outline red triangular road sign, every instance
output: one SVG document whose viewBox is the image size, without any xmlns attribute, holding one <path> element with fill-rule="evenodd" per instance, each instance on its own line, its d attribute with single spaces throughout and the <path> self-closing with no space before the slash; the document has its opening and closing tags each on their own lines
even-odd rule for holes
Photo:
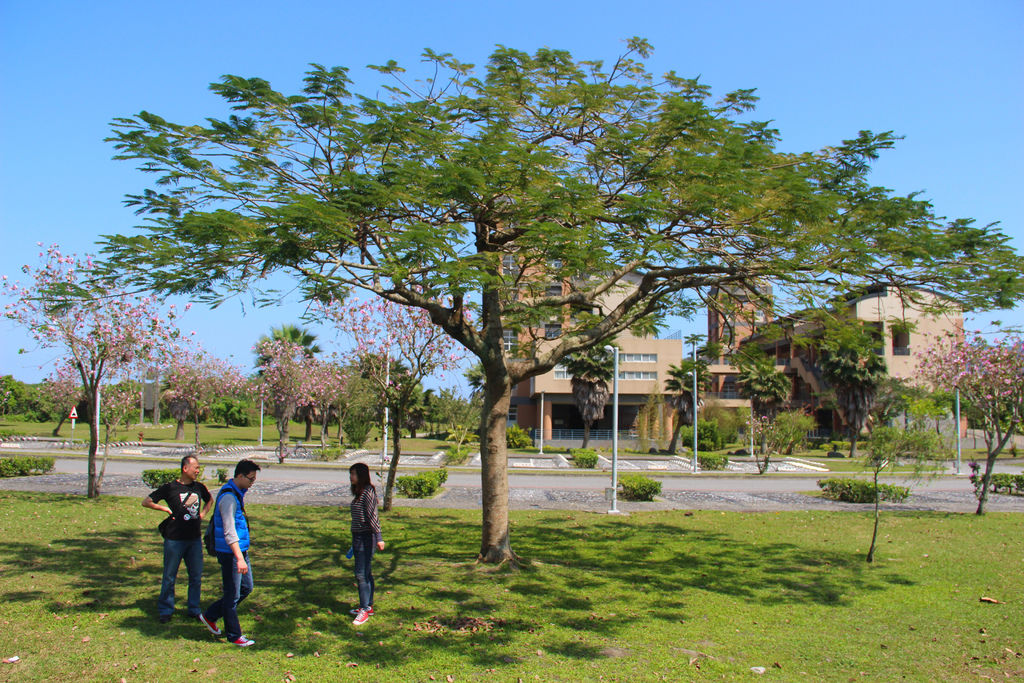
<svg viewBox="0 0 1024 683">
<path fill-rule="evenodd" d="M 78 416 L 76 407 L 72 407 L 69 417 L 69 419 L 78 419 Z"/>
</svg>

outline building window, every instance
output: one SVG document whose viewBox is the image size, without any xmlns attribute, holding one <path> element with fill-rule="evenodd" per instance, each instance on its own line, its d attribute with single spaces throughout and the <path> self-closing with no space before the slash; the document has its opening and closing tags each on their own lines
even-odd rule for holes
<svg viewBox="0 0 1024 683">
<path fill-rule="evenodd" d="M 555 339 L 561 336 L 562 326 L 560 323 L 545 323 L 544 333 L 545 339 Z"/>
<path fill-rule="evenodd" d="M 517 336 L 515 330 L 503 330 L 503 348 L 506 353 L 510 353 L 517 347 L 518 343 Z"/>
<path fill-rule="evenodd" d="M 571 379 L 571 376 L 565 367 L 560 365 L 556 365 L 554 369 L 554 378 L 557 380 L 562 380 Z"/>
<path fill-rule="evenodd" d="M 553 283 L 548 285 L 547 290 L 547 296 L 554 297 L 560 297 L 563 293 L 563 289 L 561 283 Z"/>
<path fill-rule="evenodd" d="M 519 271 L 515 256 L 512 254 L 505 254 L 502 258 L 502 270 L 504 274 L 518 275 Z"/>
<path fill-rule="evenodd" d="M 508 415 L 508 423 L 513 424 L 517 423 L 518 413 L 518 405 L 510 405 Z"/>
<path fill-rule="evenodd" d="M 620 353 L 620 362 L 657 363 L 657 354 L 649 353 Z"/>
<path fill-rule="evenodd" d="M 619 380 L 657 380 L 657 372 L 653 371 L 624 371 L 620 370 L 619 375 Z"/>
</svg>

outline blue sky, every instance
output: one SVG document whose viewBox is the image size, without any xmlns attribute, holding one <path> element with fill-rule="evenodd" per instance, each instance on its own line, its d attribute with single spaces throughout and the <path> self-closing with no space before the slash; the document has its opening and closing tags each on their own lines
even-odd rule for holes
<svg viewBox="0 0 1024 683">
<path fill-rule="evenodd" d="M 425 46 L 480 65 L 497 43 L 529 51 L 541 46 L 568 49 L 578 58 L 614 59 L 629 36 L 644 36 L 655 46 L 649 69 L 701 77 L 718 95 L 737 88 L 757 88 L 761 99 L 756 118 L 773 120 L 788 150 L 815 149 L 853 136 L 862 129 L 895 131 L 906 138 L 876 164 L 871 180 L 901 193 L 922 190 L 941 216 L 974 218 L 982 225 L 999 220 L 1019 251 L 1024 251 L 1024 192 L 1024 4 L 1018 0 L 858 2 L 630 2 L 502 2 L 267 2 L 96 3 L 7 0 L 0 11 L 0 274 L 17 275 L 22 264 L 37 264 L 37 242 L 59 243 L 65 251 L 94 252 L 99 234 L 130 231 L 139 221 L 122 203 L 123 195 L 145 188 L 147 180 L 127 162 L 114 162 L 107 137 L 111 119 L 145 109 L 184 124 L 224 112 L 206 86 L 224 73 L 264 77 L 280 90 L 297 92 L 307 63 L 349 66 L 357 86 L 374 82 L 374 74 L 363 67 L 393 59 L 412 68 Z M 247 366 L 252 343 L 272 326 L 296 320 L 303 310 L 296 304 L 256 311 L 230 302 L 214 312 L 193 307 L 182 322 L 209 350 Z M 56 352 L 35 348 L 27 334 L 6 320 L 0 322 L 0 373 L 36 382 L 49 372 Z M 972 326 L 987 329 L 992 319 L 1024 325 L 1024 310 L 975 317 Z M 706 330 L 704 320 L 671 322 L 685 332 Z"/>
</svg>

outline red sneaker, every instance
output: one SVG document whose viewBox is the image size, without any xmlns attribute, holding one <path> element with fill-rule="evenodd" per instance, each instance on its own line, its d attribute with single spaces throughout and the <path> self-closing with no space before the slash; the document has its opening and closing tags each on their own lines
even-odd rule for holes
<svg viewBox="0 0 1024 683">
<path fill-rule="evenodd" d="M 360 608 L 350 609 L 349 612 L 352 615 L 356 615 L 360 612 Z M 371 606 L 365 609 L 371 617 L 374 613 L 373 606 Z"/>
<path fill-rule="evenodd" d="M 255 641 L 249 639 L 243 635 L 238 638 L 238 639 L 230 641 L 233 644 L 240 647 L 248 647 L 254 645 Z"/>
<path fill-rule="evenodd" d="M 215 636 L 221 636 L 222 632 L 217 626 L 215 622 L 212 622 L 207 619 L 204 614 L 200 614 L 195 618 L 202 624 Z"/>
<path fill-rule="evenodd" d="M 366 609 L 360 609 L 357 613 L 352 623 L 357 626 L 364 624 L 369 618 L 372 614 L 372 610 L 368 608 Z"/>
</svg>

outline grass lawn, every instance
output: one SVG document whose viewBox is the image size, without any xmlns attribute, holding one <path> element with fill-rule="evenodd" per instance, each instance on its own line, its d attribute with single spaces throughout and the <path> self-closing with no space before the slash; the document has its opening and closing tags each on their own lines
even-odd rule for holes
<svg viewBox="0 0 1024 683">
<path fill-rule="evenodd" d="M 361 628 L 352 627 L 347 611 L 355 600 L 346 519 L 334 508 L 251 505 L 255 592 L 240 608 L 244 631 L 258 643 L 247 650 L 235 649 L 184 618 L 184 567 L 178 583 L 179 616 L 166 626 L 154 619 L 162 555 L 154 514 L 132 499 L 105 497 L 98 500 L 0 491 L 0 657 L 20 656 L 22 662 L 0 665 L 0 681 L 187 681 L 202 680 L 305 681 L 751 680 L 750 667 L 766 667 L 765 680 L 970 680 L 1024 676 L 1024 545 L 1020 515 L 883 514 L 876 563 L 863 562 L 871 531 L 870 514 L 805 512 L 750 514 L 699 511 L 636 514 L 624 517 L 566 512 L 513 512 L 513 547 L 530 562 L 520 569 L 476 565 L 479 512 L 403 509 L 382 517 L 388 549 L 376 557 L 377 614 Z M 215 561 L 207 560 L 204 605 L 215 596 L 219 582 Z"/>
</svg>

